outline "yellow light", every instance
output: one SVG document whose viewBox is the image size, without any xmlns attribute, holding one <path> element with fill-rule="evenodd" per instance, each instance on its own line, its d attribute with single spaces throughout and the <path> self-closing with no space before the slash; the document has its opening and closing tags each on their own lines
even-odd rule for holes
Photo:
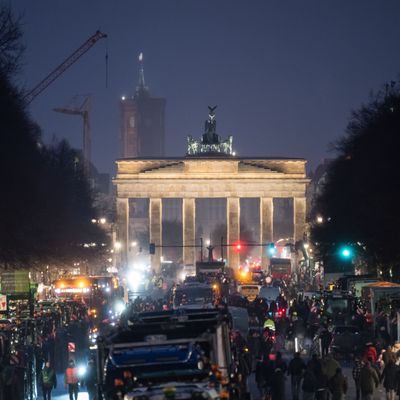
<svg viewBox="0 0 400 400">
<path fill-rule="evenodd" d="M 213 288 L 215 291 L 218 287 L 218 285 L 217 284 L 213 284 Z"/>
<path fill-rule="evenodd" d="M 65 285 L 62 281 L 59 285 L 60 288 L 65 288 Z"/>
<path fill-rule="evenodd" d="M 84 288 L 86 285 L 84 281 L 79 281 L 78 285 L 80 288 Z"/>
</svg>

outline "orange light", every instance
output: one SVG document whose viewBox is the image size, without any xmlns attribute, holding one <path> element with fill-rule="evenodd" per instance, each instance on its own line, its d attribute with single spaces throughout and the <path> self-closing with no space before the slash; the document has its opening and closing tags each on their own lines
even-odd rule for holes
<svg viewBox="0 0 400 400">
<path fill-rule="evenodd" d="M 119 379 L 114 379 L 114 386 L 123 386 L 124 384 L 123 380 Z"/>
<path fill-rule="evenodd" d="M 127 370 L 128 371 L 123 371 L 123 376 L 126 380 L 127 379 L 132 377 L 132 375 L 131 371 Z"/>
<path fill-rule="evenodd" d="M 86 287 L 86 283 L 83 281 L 79 281 L 78 284 L 79 287 L 82 288 Z"/>
</svg>

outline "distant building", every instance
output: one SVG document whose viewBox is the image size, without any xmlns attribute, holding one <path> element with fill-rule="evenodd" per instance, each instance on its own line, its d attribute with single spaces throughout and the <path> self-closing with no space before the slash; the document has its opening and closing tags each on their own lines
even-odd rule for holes
<svg viewBox="0 0 400 400">
<path fill-rule="evenodd" d="M 121 119 L 121 154 L 122 158 L 146 157 L 164 157 L 165 135 L 165 110 L 166 100 L 163 98 L 157 98 L 151 97 L 148 87 L 145 84 L 142 52 L 139 56 L 139 79 L 137 88 L 133 97 L 127 97 L 123 96 L 120 101 Z"/>
</svg>

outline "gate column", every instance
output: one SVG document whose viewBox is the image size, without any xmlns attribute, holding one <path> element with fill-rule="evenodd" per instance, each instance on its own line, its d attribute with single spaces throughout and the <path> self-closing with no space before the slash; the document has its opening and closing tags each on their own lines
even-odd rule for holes
<svg viewBox="0 0 400 400">
<path fill-rule="evenodd" d="M 260 198 L 260 243 L 267 244 L 273 242 L 273 197 L 269 198 Z M 269 266 L 269 259 L 266 246 L 261 246 L 261 258 L 262 268 L 266 270 Z"/>
<path fill-rule="evenodd" d="M 228 249 L 227 253 L 228 255 L 228 266 L 234 269 L 237 269 L 240 263 L 240 254 L 238 253 L 233 245 L 236 241 L 237 243 L 240 239 L 240 198 L 227 198 L 227 237 Z"/>
<path fill-rule="evenodd" d="M 184 265 L 191 265 L 195 266 L 196 256 L 196 247 L 185 247 L 188 246 L 195 246 L 195 210 L 196 210 L 194 198 L 182 198 L 182 213 L 183 245 L 183 259 Z"/>
<path fill-rule="evenodd" d="M 129 198 L 117 198 L 116 209 L 117 224 L 116 225 L 116 241 L 114 244 L 114 250 L 117 254 L 116 253 L 117 267 L 120 268 L 127 268 L 128 260 L 129 238 Z"/>
<path fill-rule="evenodd" d="M 306 229 L 306 197 L 296 197 L 293 199 L 293 203 L 294 211 L 293 209 L 294 221 L 294 238 L 295 242 L 301 240 L 303 240 Z"/>
<path fill-rule="evenodd" d="M 150 243 L 154 243 L 156 247 L 155 250 L 155 254 L 150 257 L 151 264 L 151 268 L 155 270 L 156 273 L 160 273 L 161 269 L 161 264 L 162 248 L 159 246 L 162 246 L 162 198 L 150 198 L 149 207 Z"/>
</svg>

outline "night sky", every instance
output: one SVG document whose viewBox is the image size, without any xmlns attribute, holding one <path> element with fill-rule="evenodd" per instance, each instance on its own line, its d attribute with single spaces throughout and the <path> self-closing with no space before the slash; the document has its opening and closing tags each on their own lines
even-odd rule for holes
<svg viewBox="0 0 400 400">
<path fill-rule="evenodd" d="M 18 78 L 21 85 L 31 89 L 98 29 L 108 34 L 108 39 L 100 41 L 30 104 L 31 115 L 42 128 L 47 143 L 53 136 L 68 139 L 74 147 L 81 147 L 82 123 L 81 118 L 54 113 L 51 108 L 66 106 L 76 94 L 93 93 L 92 118 L 92 159 L 100 171 L 114 173 L 114 160 L 120 156 L 119 141 L 120 116 L 118 104 L 121 95 L 133 95 L 137 81 L 137 56 L 143 50 L 145 61 L 145 79 L 153 96 L 166 98 L 166 156 L 184 156 L 186 149 L 186 135 L 201 136 L 207 115 L 207 105 L 217 105 L 217 132 L 224 137 L 231 133 L 234 137 L 234 147 L 238 155 L 269 157 L 303 157 L 309 161 L 309 168 L 315 168 L 322 159 L 333 154 L 328 152 L 329 144 L 343 134 L 352 110 L 367 100 L 370 92 L 379 89 L 384 82 L 397 78 L 400 67 L 400 1 L 336 0 L 328 1 L 312 0 L 141 0 L 8 0 L 15 13 L 23 13 L 24 38 L 27 48 L 24 67 Z M 105 83 L 105 60 L 106 46 L 109 54 L 109 79 L 107 89 Z"/>
</svg>

